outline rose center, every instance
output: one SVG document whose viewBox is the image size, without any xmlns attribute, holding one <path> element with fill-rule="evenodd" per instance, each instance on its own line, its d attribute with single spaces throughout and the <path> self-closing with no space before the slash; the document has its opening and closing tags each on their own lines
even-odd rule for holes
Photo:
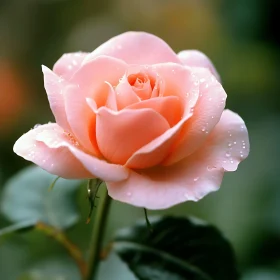
<svg viewBox="0 0 280 280">
<path fill-rule="evenodd" d="M 140 89 L 142 89 L 145 84 L 146 83 L 147 83 L 149 79 L 148 78 L 147 76 L 141 73 L 137 73 L 139 74 L 133 74 L 129 75 L 127 79 L 128 79 L 129 84 L 134 87 Z"/>
</svg>

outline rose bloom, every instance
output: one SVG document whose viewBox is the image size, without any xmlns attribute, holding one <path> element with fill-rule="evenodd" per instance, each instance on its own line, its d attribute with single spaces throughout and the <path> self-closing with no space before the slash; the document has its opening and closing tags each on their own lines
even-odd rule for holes
<svg viewBox="0 0 280 280">
<path fill-rule="evenodd" d="M 50 173 L 69 179 L 92 178 L 99 178 L 105 181 L 110 195 L 113 199 L 150 209 L 164 209 L 185 201 L 196 201 L 219 188 L 225 171 L 235 171 L 239 163 L 247 157 L 249 150 L 248 132 L 243 120 L 236 114 L 229 110 L 224 110 L 227 96 L 220 82 L 220 78 L 211 62 L 203 53 L 193 50 L 186 50 L 177 54 L 161 39 L 153 35 L 141 32 L 128 32 L 115 37 L 103 44 L 91 53 L 74 53 L 64 54 L 54 65 L 53 72 L 43 65 L 44 82 L 50 106 L 55 118 L 56 122 L 38 126 L 26 133 L 15 143 L 14 150 L 20 156 L 35 163 Z"/>
</svg>

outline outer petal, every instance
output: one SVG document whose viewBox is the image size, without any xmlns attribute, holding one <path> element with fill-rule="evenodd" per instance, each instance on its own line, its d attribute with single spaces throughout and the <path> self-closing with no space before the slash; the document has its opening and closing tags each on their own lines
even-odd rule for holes
<svg viewBox="0 0 280 280">
<path fill-rule="evenodd" d="M 157 112 L 150 109 L 143 109 L 135 110 L 127 109 L 117 112 L 112 111 L 105 107 L 101 107 L 97 113 L 96 128 L 97 142 L 102 155 L 111 162 L 115 163 L 124 164 L 131 155 L 140 148 L 147 144 L 170 128 L 168 122 L 159 114 Z"/>
<path fill-rule="evenodd" d="M 84 59 L 88 54 L 89 53 L 77 52 L 75 53 L 68 53 L 63 55 L 55 64 L 53 70 L 57 75 L 62 77 L 67 80 L 69 80 L 73 75 L 80 67 Z"/>
<path fill-rule="evenodd" d="M 108 85 L 109 82 L 112 86 L 116 85 L 121 77 L 124 73 L 126 68 L 126 64 L 119 60 L 109 57 L 101 56 L 83 65 L 74 75 L 69 82 L 72 84 L 65 89 L 65 106 L 67 118 L 72 131 L 82 145 L 89 151 L 99 156 L 99 151 L 96 145 L 95 130 L 95 113 L 89 107 L 86 101 L 87 97 L 93 99 L 98 107 L 105 105 L 111 89 Z"/>
<path fill-rule="evenodd" d="M 216 78 L 220 81 L 220 77 L 214 66 L 209 58 L 203 53 L 197 50 L 185 50 L 180 52 L 179 51 L 178 56 L 179 58 L 184 65 L 194 67 L 199 67 L 208 68 Z"/>
<path fill-rule="evenodd" d="M 18 139 L 14 146 L 14 152 L 25 159 L 31 161 L 44 169 L 50 173 L 60 176 L 64 178 L 88 178 L 93 177 L 73 155 L 66 147 L 59 147 L 52 149 L 47 146 L 43 141 L 37 141 L 37 136 L 46 131 L 54 134 L 55 138 L 50 138 L 54 141 L 61 141 L 61 143 L 67 141 L 67 137 L 63 137 L 63 130 L 55 124 L 46 124 L 31 130 L 22 136 Z M 61 134 L 57 140 L 57 134 L 53 129 L 57 129 L 61 130 Z"/>
<path fill-rule="evenodd" d="M 44 84 L 47 94 L 50 106 L 54 116 L 57 123 L 66 130 L 71 131 L 66 115 L 65 110 L 65 106 L 63 94 L 63 89 L 66 85 L 66 81 L 60 77 L 58 76 L 48 68 L 46 66 L 42 66 L 42 69 L 44 77 Z"/>
<path fill-rule="evenodd" d="M 109 181 L 122 180 L 128 177 L 128 172 L 124 167 L 108 163 L 83 152 L 80 148 L 79 144 L 73 137 L 66 133 L 56 124 L 46 124 L 48 125 L 43 125 L 24 134 L 14 145 L 14 152 L 26 159 L 33 162 L 52 174 L 71 179 L 80 178 L 93 178 L 98 177 L 104 180 Z"/>
<path fill-rule="evenodd" d="M 129 178 L 121 182 L 107 184 L 109 195 L 118 200 L 141 207 L 152 209 L 162 209 L 170 207 L 182 202 L 190 200 L 196 201 L 202 198 L 207 194 L 218 189 L 222 181 L 224 170 L 231 171 L 236 170 L 238 163 L 248 155 L 249 149 L 248 135 L 247 130 L 243 121 L 239 116 L 230 111 L 226 110 L 223 114 L 220 121 L 211 134 L 201 149 L 195 153 L 181 161 L 169 167 L 159 167 L 138 172 L 131 172 Z M 230 157 L 228 157 L 229 143 L 236 146 L 232 148 Z"/>
<path fill-rule="evenodd" d="M 216 154 L 216 161 L 212 166 L 221 166 L 227 171 L 235 171 L 237 168 L 239 163 L 244 160 L 248 156 L 250 148 L 248 133 L 247 129 L 244 122 L 240 116 L 233 112 L 229 110 L 225 110 L 223 113 L 221 118 L 210 136 L 209 140 L 207 140 L 207 145 L 211 146 L 212 151 L 211 152 Z"/>
<path fill-rule="evenodd" d="M 108 41 L 103 44 L 90 54 L 86 59 L 86 61 L 93 59 L 100 55 L 105 55 L 114 57 L 120 59 L 124 60 L 127 64 L 152 64 L 166 62 L 173 62 L 181 64 L 180 60 L 170 47 L 161 39 L 151 34 L 143 32 L 127 32 L 112 38 Z"/>
<path fill-rule="evenodd" d="M 179 140 L 173 148 L 173 151 L 168 158 L 164 161 L 164 165 L 170 165 L 188 156 L 196 150 L 206 139 L 211 131 L 218 122 L 225 107 L 226 94 L 220 83 L 216 79 L 207 68 L 195 68 L 194 71 L 195 75 L 200 79 L 199 93 L 199 98 L 193 110 L 193 115 L 184 126 Z"/>
</svg>

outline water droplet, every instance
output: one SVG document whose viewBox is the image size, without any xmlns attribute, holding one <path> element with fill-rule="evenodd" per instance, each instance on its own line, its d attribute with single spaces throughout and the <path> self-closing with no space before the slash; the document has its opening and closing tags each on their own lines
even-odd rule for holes
<svg viewBox="0 0 280 280">
<path fill-rule="evenodd" d="M 205 86 L 206 90 L 209 86 L 209 85 L 208 82 Z"/>
<path fill-rule="evenodd" d="M 226 152 L 226 157 L 230 157 L 231 155 L 231 153 L 230 152 Z"/>
<path fill-rule="evenodd" d="M 205 81 L 205 79 L 203 77 L 201 80 L 200 78 L 200 83 L 204 83 Z"/>
<path fill-rule="evenodd" d="M 34 126 L 34 130 L 35 129 L 41 126 L 41 124 L 37 124 Z"/>
<path fill-rule="evenodd" d="M 132 193 L 131 192 L 127 192 L 127 196 L 130 197 L 131 197 Z"/>
<path fill-rule="evenodd" d="M 44 159 L 41 161 L 44 163 L 47 161 Z"/>
<path fill-rule="evenodd" d="M 229 162 L 232 164 L 235 162 L 232 160 Z"/>
<path fill-rule="evenodd" d="M 204 133 L 206 130 L 206 128 L 204 127 L 201 129 Z"/>
<path fill-rule="evenodd" d="M 228 143 L 228 147 L 231 147 L 232 145 L 232 143 Z"/>
<path fill-rule="evenodd" d="M 199 177 L 196 177 L 193 179 L 195 182 L 199 180 Z"/>
<path fill-rule="evenodd" d="M 245 145 L 241 148 L 246 149 L 246 146 Z"/>
<path fill-rule="evenodd" d="M 194 112 L 194 108 L 190 108 L 190 113 L 193 113 Z"/>
<path fill-rule="evenodd" d="M 78 64 L 76 60 L 73 60 L 72 63 L 73 65 L 77 65 Z"/>
<path fill-rule="evenodd" d="M 214 116 L 211 116 L 212 119 L 214 119 Z"/>
<path fill-rule="evenodd" d="M 197 79 L 194 83 L 195 86 L 199 85 L 199 81 Z"/>
<path fill-rule="evenodd" d="M 240 155 L 242 159 L 244 156 L 243 154 Z"/>
<path fill-rule="evenodd" d="M 238 143 L 235 141 L 232 143 L 235 145 Z"/>
</svg>

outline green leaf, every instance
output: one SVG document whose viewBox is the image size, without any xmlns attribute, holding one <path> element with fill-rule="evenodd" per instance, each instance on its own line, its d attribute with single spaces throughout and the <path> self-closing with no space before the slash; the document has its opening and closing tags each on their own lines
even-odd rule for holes
<svg viewBox="0 0 280 280">
<path fill-rule="evenodd" d="M 2 229 L 0 229 L 0 242 L 4 238 L 9 235 L 17 232 L 21 232 L 29 230 L 35 227 L 36 221 L 32 220 L 31 221 L 27 221 L 21 222 L 18 223 L 7 227 Z"/>
<path fill-rule="evenodd" d="M 48 189 L 56 177 L 36 166 L 32 166 L 24 169 L 9 180 L 4 187 L 1 205 L 1 211 L 11 221 L 16 223 L 30 220 L 41 221 L 60 229 L 69 227 L 76 223 L 79 217 L 76 202 L 76 194 L 81 182 L 80 180 L 66 180 L 61 178 L 56 182 L 56 186 L 53 191 L 49 192 Z"/>
<path fill-rule="evenodd" d="M 229 243 L 216 228 L 191 219 L 171 217 L 164 217 L 162 218 L 155 218 L 150 220 L 153 231 L 151 232 L 147 227 L 145 221 L 137 224 L 133 227 L 120 230 L 115 237 L 113 243 L 113 248 L 121 258 L 127 264 L 138 279 L 143 280 L 234 280 L 238 279 L 238 274 L 235 265 L 235 258 L 231 247 Z"/>
</svg>

